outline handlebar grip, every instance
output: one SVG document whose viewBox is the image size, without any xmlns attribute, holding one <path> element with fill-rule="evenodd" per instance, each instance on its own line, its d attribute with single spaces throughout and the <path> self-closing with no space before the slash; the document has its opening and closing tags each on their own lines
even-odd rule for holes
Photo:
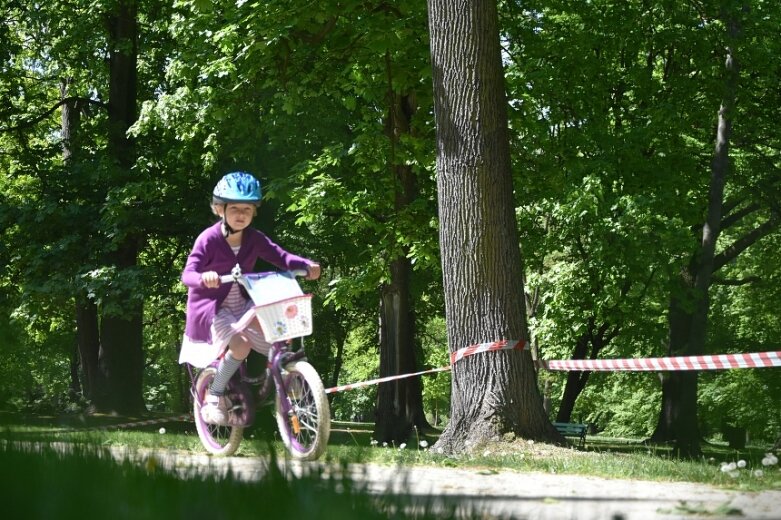
<svg viewBox="0 0 781 520">
<path fill-rule="evenodd" d="M 231 274 L 227 275 L 223 275 L 219 277 L 219 280 L 221 284 L 226 283 L 230 283 L 235 282 L 235 277 Z"/>
<path fill-rule="evenodd" d="M 309 274 L 307 270 L 303 269 L 296 269 L 290 271 L 294 276 L 299 277 L 305 277 Z"/>
</svg>

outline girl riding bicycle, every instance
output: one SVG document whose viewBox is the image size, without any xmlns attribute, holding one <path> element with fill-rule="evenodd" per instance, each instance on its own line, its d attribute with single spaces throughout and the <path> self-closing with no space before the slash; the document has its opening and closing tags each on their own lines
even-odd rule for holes
<svg viewBox="0 0 781 520">
<path fill-rule="evenodd" d="M 245 273 L 253 271 L 258 258 L 286 270 L 306 270 L 308 279 L 313 280 L 320 277 L 320 265 L 313 261 L 287 252 L 250 224 L 261 201 L 261 188 L 258 180 L 247 172 L 233 172 L 224 176 L 214 188 L 211 207 L 219 221 L 202 232 L 196 240 L 180 278 L 188 288 L 185 331 L 179 361 L 203 368 L 223 355 L 201 411 L 203 421 L 214 424 L 227 424 L 229 404 L 223 395 L 228 382 L 252 349 L 267 355 L 270 346 L 256 321 L 239 332 L 233 326 L 254 304 L 240 289 L 239 284 L 220 284 L 219 276 L 230 272 L 237 263 Z"/>
</svg>

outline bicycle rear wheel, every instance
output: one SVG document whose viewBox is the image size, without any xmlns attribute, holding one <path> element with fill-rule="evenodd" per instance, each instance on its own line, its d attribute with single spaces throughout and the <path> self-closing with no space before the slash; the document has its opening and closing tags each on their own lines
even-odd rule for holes
<svg viewBox="0 0 781 520">
<path fill-rule="evenodd" d="M 297 361 L 287 364 L 283 376 L 287 390 L 287 396 L 281 396 L 277 392 L 276 403 L 276 419 L 283 442 L 293 458 L 299 460 L 315 460 L 323 454 L 327 446 L 330 430 L 330 410 L 322 382 L 316 371 L 307 361 Z M 289 404 L 290 412 L 286 413 L 280 401 L 286 398 Z"/>
<path fill-rule="evenodd" d="M 243 426 L 223 425 L 210 424 L 204 421 L 201 416 L 200 409 L 209 387 L 216 373 L 216 368 L 208 367 L 200 372 L 196 380 L 195 389 L 195 395 L 193 401 L 193 413 L 197 431 L 201 442 L 205 449 L 210 453 L 217 456 L 229 456 L 235 453 L 239 446 L 243 436 Z"/>
</svg>

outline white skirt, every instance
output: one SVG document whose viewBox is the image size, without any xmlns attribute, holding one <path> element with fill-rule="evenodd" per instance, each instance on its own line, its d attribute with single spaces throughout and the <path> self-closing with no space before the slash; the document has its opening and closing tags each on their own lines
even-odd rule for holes
<svg viewBox="0 0 781 520">
<path fill-rule="evenodd" d="M 249 342 L 252 349 L 267 356 L 271 345 L 266 341 L 263 333 L 254 317 L 254 303 L 241 295 L 238 284 L 234 284 L 228 296 L 216 314 L 211 327 L 211 343 L 191 340 L 186 334 L 183 338 L 179 359 L 179 363 L 187 363 L 201 369 L 208 366 L 221 355 L 235 334 L 240 334 Z"/>
</svg>

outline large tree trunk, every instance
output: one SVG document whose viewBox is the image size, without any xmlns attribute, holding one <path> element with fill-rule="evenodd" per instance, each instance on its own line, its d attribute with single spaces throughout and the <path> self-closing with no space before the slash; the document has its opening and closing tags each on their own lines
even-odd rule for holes
<svg viewBox="0 0 781 520">
<path fill-rule="evenodd" d="M 120 185 L 131 180 L 131 169 L 135 156 L 132 143 L 126 132 L 136 119 L 137 93 L 138 6 L 136 0 L 120 0 L 114 4 L 112 11 L 108 13 L 109 55 L 108 153 L 116 167 L 113 185 Z M 126 414 L 144 410 L 142 392 L 143 352 L 143 306 L 139 298 L 131 298 L 120 289 L 113 294 L 106 295 L 106 300 L 111 304 L 102 308 L 101 327 L 102 364 L 106 378 L 108 397 L 108 409 Z M 109 260 L 119 271 L 136 268 L 141 233 L 136 229 L 123 229 L 124 234 Z M 117 307 L 123 310 L 121 314 L 116 312 Z"/>
<path fill-rule="evenodd" d="M 668 355 L 699 355 L 704 353 L 709 305 L 709 289 L 712 281 L 716 244 L 721 228 L 724 188 L 729 169 L 729 145 L 738 78 L 738 68 L 733 52 L 733 45 L 739 31 L 735 18 L 728 18 L 727 25 L 729 43 L 725 64 L 724 92 L 717 119 L 717 130 L 713 157 L 706 219 L 702 229 L 700 246 L 687 272 L 683 273 L 681 294 L 673 295 L 671 299 L 669 319 L 670 329 Z M 697 411 L 697 372 L 672 372 L 662 375 L 662 405 L 656 429 L 650 441 L 671 443 L 677 456 L 695 458 L 701 456 L 700 439 Z M 687 305 L 678 299 L 682 297 L 690 300 Z"/>
<path fill-rule="evenodd" d="M 381 296 L 380 317 L 380 377 L 414 372 L 418 370 L 415 354 L 414 341 L 414 318 L 409 291 L 411 268 L 409 259 L 401 258 L 393 261 L 391 265 L 391 283 L 383 287 Z M 420 376 L 388 382 L 379 386 L 376 416 L 375 437 L 378 441 L 399 444 L 407 441 L 414 425 L 422 429 L 427 426 L 422 407 L 422 387 Z"/>
<path fill-rule="evenodd" d="M 412 267 L 406 246 L 401 246 L 401 254 L 392 259 L 390 265 L 390 281 L 381 288 L 380 301 L 380 378 L 418 371 L 415 344 L 415 313 L 411 289 Z M 414 426 L 422 430 L 428 427 L 423 408 L 422 395 L 422 383 L 419 376 L 383 383 L 378 389 L 375 428 L 375 437 L 378 441 L 399 444 L 407 441 Z M 397 215 L 407 211 L 417 195 L 414 173 L 409 165 L 397 164 L 396 149 L 402 137 L 410 133 L 410 122 L 417 108 L 413 95 L 397 95 L 393 88 L 391 58 L 386 53 L 386 68 L 388 80 L 388 95 L 389 113 L 385 127 L 391 144 L 390 164 L 395 186 L 394 209 Z"/>
<path fill-rule="evenodd" d="M 440 237 L 449 346 L 451 353 L 472 343 L 506 339 L 525 339 L 526 331 L 521 261 L 514 209 L 506 108 L 496 6 L 495 2 L 428 0 L 437 136 L 437 160 Z M 503 351 L 474 355 L 457 362 L 452 369 L 451 420 L 434 448 L 445 453 L 462 452 L 477 444 L 512 434 L 532 439 L 562 441 L 545 414 L 530 353 L 526 351 Z"/>
</svg>

